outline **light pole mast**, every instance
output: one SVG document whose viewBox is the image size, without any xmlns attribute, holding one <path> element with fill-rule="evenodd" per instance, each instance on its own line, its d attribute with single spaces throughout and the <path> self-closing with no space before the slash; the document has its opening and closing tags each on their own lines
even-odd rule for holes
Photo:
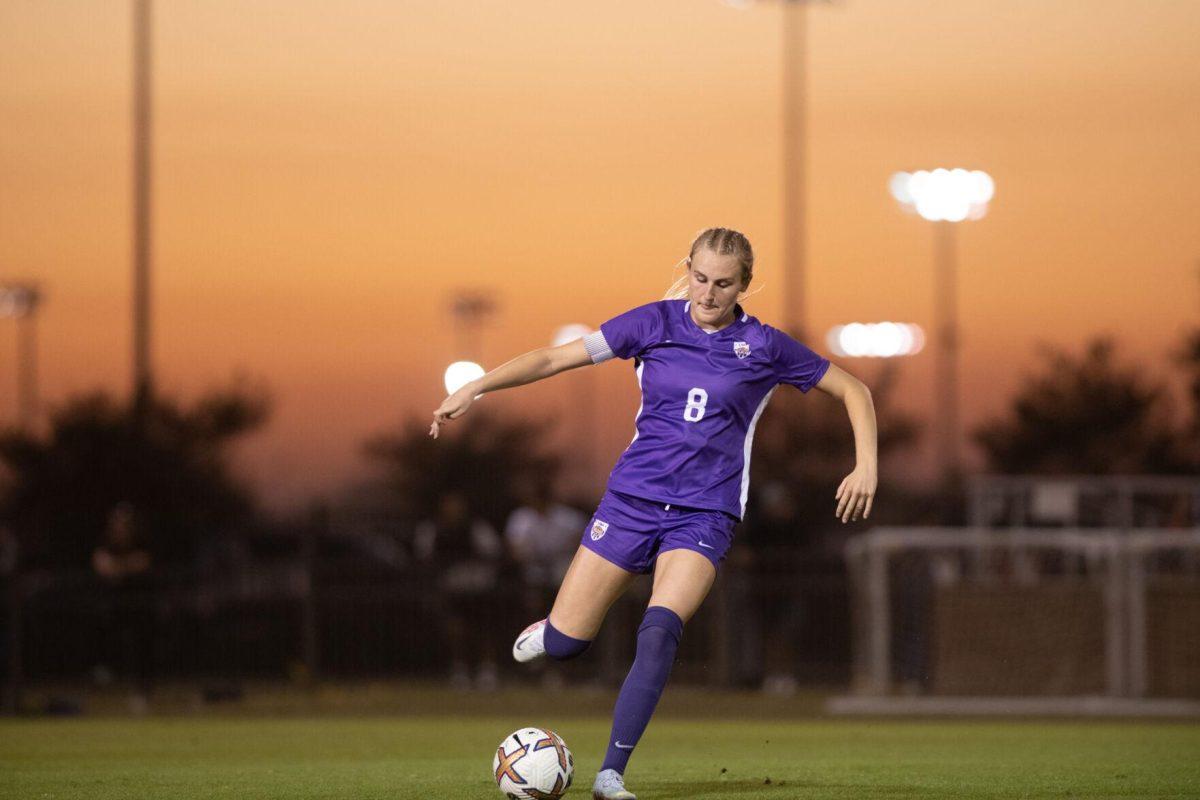
<svg viewBox="0 0 1200 800">
<path fill-rule="evenodd" d="M 783 144 L 783 207 L 784 325 L 795 338 L 803 340 L 807 322 L 805 288 L 807 228 L 806 219 L 806 155 L 806 81 L 807 53 L 806 0 L 783 0 L 782 44 Z"/>
<path fill-rule="evenodd" d="M 36 421 L 38 403 L 36 343 L 36 312 L 42 298 L 40 290 L 33 284 L 0 285 L 0 317 L 14 317 L 17 322 L 17 372 L 16 377 L 17 399 L 17 417 L 19 429 L 27 433 L 32 431 Z"/>
<path fill-rule="evenodd" d="M 938 343 L 935 367 L 935 383 L 938 393 L 936 406 L 938 417 L 938 457 L 942 470 L 942 480 L 946 486 L 959 474 L 961 467 L 959 439 L 959 400 L 958 359 L 960 335 L 958 320 L 957 281 L 957 246 L 956 223 L 944 219 L 933 222 L 934 233 L 935 291 L 935 330 Z"/>
<path fill-rule="evenodd" d="M 476 290 L 459 290 L 452 296 L 451 309 L 454 322 L 456 358 L 466 358 L 478 363 L 483 363 L 481 330 L 485 320 L 495 312 L 496 306 L 489 293 Z"/>
<path fill-rule="evenodd" d="M 151 144 L 152 129 L 151 40 L 152 0 L 134 0 L 133 169 L 133 403 L 136 416 L 140 420 L 154 391 L 151 357 L 151 261 L 152 255 L 151 224 L 152 181 Z"/>
<path fill-rule="evenodd" d="M 966 220 L 976 220 L 985 217 L 995 188 L 993 179 L 986 172 L 939 168 L 931 171 L 900 172 L 893 175 L 890 182 L 890 191 L 901 207 L 934 223 L 934 268 L 935 278 L 934 305 L 937 352 L 935 367 L 935 428 L 937 432 L 937 452 L 943 485 L 950 488 L 961 470 L 959 419 L 958 357 L 960 341 L 957 295 L 957 244 L 956 225 Z"/>
<path fill-rule="evenodd" d="M 805 278 L 807 259 L 806 189 L 807 167 L 806 126 L 807 116 L 807 5 L 818 0 L 782 0 L 782 104 L 783 108 L 782 167 L 782 259 L 784 271 L 784 326 L 795 338 L 803 340 L 808 322 L 806 314 Z M 723 0 L 734 8 L 744 9 L 754 4 L 754 0 Z"/>
</svg>

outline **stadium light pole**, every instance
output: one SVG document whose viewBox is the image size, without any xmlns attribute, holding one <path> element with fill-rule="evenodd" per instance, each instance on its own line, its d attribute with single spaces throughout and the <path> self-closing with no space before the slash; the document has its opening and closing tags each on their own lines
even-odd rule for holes
<svg viewBox="0 0 1200 800">
<path fill-rule="evenodd" d="M 782 213 L 784 288 L 784 327 L 797 339 L 803 340 L 807 323 L 805 290 L 806 254 L 806 87 L 807 47 L 806 4 L 831 0 L 779 0 L 782 5 L 782 85 L 783 119 L 782 154 Z M 756 0 L 722 0 L 726 5 L 738 9 L 747 9 L 756 4 Z"/>
<path fill-rule="evenodd" d="M 901 207 L 934 223 L 935 309 L 935 335 L 938 343 L 935 370 L 938 452 L 943 484 L 947 486 L 958 476 L 961 467 L 959 435 L 958 369 L 959 331 L 957 300 L 957 223 L 985 216 L 994 193 L 994 181 L 986 172 L 939 168 L 931 171 L 901 172 L 893 175 L 890 182 L 891 193 Z"/>
<path fill-rule="evenodd" d="M 18 404 L 17 415 L 19 429 L 27 432 L 31 431 L 35 422 L 38 404 L 36 342 L 36 312 L 42 298 L 41 292 L 34 283 L 0 285 L 0 318 L 12 317 L 17 321 L 17 367 L 16 384 Z"/>
<path fill-rule="evenodd" d="M 496 311 L 496 305 L 485 292 L 471 290 L 459 290 L 453 295 L 451 303 L 451 312 L 454 320 L 455 344 L 458 356 L 477 362 L 483 362 L 481 329 L 486 319 Z"/>
<path fill-rule="evenodd" d="M 136 419 L 141 423 L 154 390 L 151 356 L 151 341 L 152 169 L 151 157 L 152 135 L 152 77 L 151 66 L 152 0 L 134 0 L 133 8 L 133 233 L 133 406 Z"/>
</svg>

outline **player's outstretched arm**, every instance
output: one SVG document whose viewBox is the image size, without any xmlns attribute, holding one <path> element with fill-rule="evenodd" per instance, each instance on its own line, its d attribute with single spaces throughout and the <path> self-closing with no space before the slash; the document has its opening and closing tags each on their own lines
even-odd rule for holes
<svg viewBox="0 0 1200 800">
<path fill-rule="evenodd" d="M 852 425 L 856 446 L 856 467 L 841 483 L 835 495 L 838 505 L 835 514 L 844 523 L 869 516 L 877 487 L 877 422 L 870 390 L 859 380 L 832 363 L 822 378 L 815 387 L 844 402 Z"/>
<path fill-rule="evenodd" d="M 487 373 L 478 379 L 470 382 L 446 398 L 434 413 L 430 435 L 437 439 L 440 426 L 463 415 L 478 396 L 490 392 L 534 382 L 554 375 L 560 372 L 590 364 L 592 361 L 581 338 L 560 346 L 540 348 L 517 357 Z"/>
</svg>

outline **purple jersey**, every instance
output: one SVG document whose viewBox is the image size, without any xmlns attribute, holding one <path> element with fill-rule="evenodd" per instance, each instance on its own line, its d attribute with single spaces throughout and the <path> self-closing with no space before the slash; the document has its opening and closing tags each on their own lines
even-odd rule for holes
<svg viewBox="0 0 1200 800">
<path fill-rule="evenodd" d="M 642 396 L 634 438 L 612 471 L 607 488 L 642 498 L 694 508 L 724 511 L 740 519 L 744 514 L 749 485 L 749 468 L 754 428 L 777 384 L 788 383 L 806 392 L 823 377 L 830 363 L 783 332 L 763 324 L 736 307 L 734 323 L 717 332 L 709 334 L 695 324 L 689 313 L 690 301 L 676 300 L 651 303 L 631 310 L 602 324 L 600 330 L 584 340 L 595 363 L 613 356 L 633 359 Z"/>
</svg>

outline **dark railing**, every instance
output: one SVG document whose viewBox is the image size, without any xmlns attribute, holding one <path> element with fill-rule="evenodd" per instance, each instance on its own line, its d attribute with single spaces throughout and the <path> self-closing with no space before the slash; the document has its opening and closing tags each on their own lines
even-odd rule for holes
<svg viewBox="0 0 1200 800">
<path fill-rule="evenodd" d="M 366 565 L 359 559 L 317 558 L 301 545 L 284 556 L 218 568 L 158 572 L 152 588 L 115 592 L 86 571 L 37 571 L 8 576 L 4 669 L 10 707 L 17 687 L 38 683 L 232 681 L 253 678 L 300 680 L 393 677 L 436 677 L 449 675 L 454 599 L 439 591 L 427 572 L 412 565 Z M 841 685 L 849 681 L 851 645 L 847 583 L 839 562 L 806 562 L 784 575 L 761 575 L 725 565 L 710 596 L 686 629 L 675 674 L 680 683 L 751 687 L 773 679 L 782 688 L 799 684 Z M 496 589 L 479 598 L 458 634 L 473 672 L 481 661 L 495 664 L 501 682 L 541 679 L 542 670 L 524 670 L 508 656 L 514 635 L 533 619 L 516 578 L 504 575 Z M 649 595 L 649 577 L 640 579 L 611 610 L 592 650 L 560 672 L 569 681 L 613 683 L 622 679 L 633 654 L 636 627 Z"/>
</svg>

